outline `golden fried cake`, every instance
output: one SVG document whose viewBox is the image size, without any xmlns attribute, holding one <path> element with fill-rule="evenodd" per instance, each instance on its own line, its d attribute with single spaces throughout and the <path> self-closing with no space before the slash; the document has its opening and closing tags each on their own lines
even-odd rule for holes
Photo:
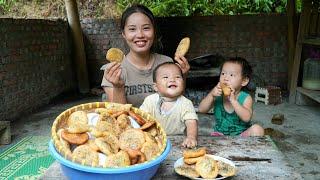
<svg viewBox="0 0 320 180">
<path fill-rule="evenodd" d="M 192 167 L 185 165 L 181 165 L 183 166 L 179 166 L 175 168 L 175 172 L 180 175 L 192 178 L 196 178 L 200 176 L 200 174 Z"/>
<path fill-rule="evenodd" d="M 163 142 L 163 140 L 160 135 L 156 135 L 155 138 L 156 141 L 159 148 L 160 149 L 162 149 L 164 145 Z"/>
<path fill-rule="evenodd" d="M 68 143 L 77 145 L 81 145 L 87 142 L 89 138 L 89 135 L 86 133 L 70 133 L 66 130 L 62 130 L 64 131 L 61 131 L 61 137 L 68 142 Z"/>
<path fill-rule="evenodd" d="M 128 153 L 126 151 L 120 150 L 118 153 L 114 154 L 111 155 L 106 157 L 106 161 L 105 162 L 104 167 L 122 167 L 129 166 L 131 162 L 130 163 L 130 159 Z"/>
<path fill-rule="evenodd" d="M 182 39 L 178 45 L 177 49 L 176 50 L 175 55 L 184 56 L 186 56 L 184 55 L 188 52 L 190 45 L 190 38 L 188 37 L 186 37 Z"/>
<path fill-rule="evenodd" d="M 222 83 L 220 85 L 222 89 L 224 96 L 229 96 L 231 94 L 231 90 L 226 84 Z"/>
<path fill-rule="evenodd" d="M 126 129 L 130 124 L 131 126 L 130 120 L 128 116 L 129 115 L 123 114 L 122 114 L 117 117 L 116 124 L 122 129 Z"/>
<path fill-rule="evenodd" d="M 101 133 L 98 132 L 106 132 L 104 131 L 110 132 L 117 136 L 117 137 L 122 133 L 122 129 L 120 128 L 118 124 L 117 125 L 114 119 L 114 122 L 106 121 L 99 119 L 96 124 L 95 128 L 92 128 L 92 133 L 96 135 L 94 136 L 99 136 L 100 138 L 101 134 Z M 95 133 L 94 131 L 95 129 Z M 95 134 L 96 133 L 98 134 Z"/>
<path fill-rule="evenodd" d="M 185 158 L 183 159 L 184 163 L 189 164 L 187 165 L 191 165 L 196 163 L 204 156 L 198 156 L 200 157 L 190 158 Z"/>
<path fill-rule="evenodd" d="M 100 137 L 95 139 L 95 143 L 98 147 L 100 152 L 101 152 L 108 156 L 113 154 L 112 148 L 111 148 L 110 144 L 106 142 L 103 138 Z"/>
<path fill-rule="evenodd" d="M 194 149 L 187 149 L 183 151 L 183 157 L 186 158 L 194 158 L 202 156 L 206 154 L 206 148 L 204 147 L 200 148 Z"/>
<path fill-rule="evenodd" d="M 97 152 L 98 150 L 99 152 L 99 147 L 96 145 L 95 140 L 96 139 L 89 139 L 85 145 L 91 146 L 90 147 L 92 150 Z"/>
<path fill-rule="evenodd" d="M 99 131 L 96 127 L 90 127 L 90 134 L 97 138 L 100 137 L 104 136 L 103 135 L 103 131 Z"/>
<path fill-rule="evenodd" d="M 57 133 L 58 136 L 63 148 L 66 148 L 64 149 L 68 152 L 66 153 L 71 153 L 69 141 L 68 143 L 67 141 L 63 139 L 61 134 L 63 133 L 61 132 L 65 130 L 63 129 L 59 129 Z"/>
<path fill-rule="evenodd" d="M 90 130 L 90 126 L 87 124 L 77 123 L 73 123 L 73 124 L 67 127 L 66 130 L 70 133 L 84 133 L 89 131 Z"/>
<path fill-rule="evenodd" d="M 111 62 L 116 62 L 121 63 L 124 57 L 124 54 L 120 49 L 116 48 L 111 48 L 107 51 L 106 55 L 106 59 Z"/>
<path fill-rule="evenodd" d="M 67 125 L 69 126 L 73 126 L 71 125 L 79 123 L 84 124 L 88 124 L 88 120 L 87 113 L 84 111 L 76 111 L 72 113 L 69 117 L 67 121 Z"/>
<path fill-rule="evenodd" d="M 146 129 L 143 130 L 147 132 L 149 133 L 153 136 L 155 137 L 159 134 L 158 130 L 156 126 L 152 126 Z"/>
<path fill-rule="evenodd" d="M 79 145 L 81 146 L 77 146 L 72 153 L 72 158 L 77 160 L 78 161 L 85 162 L 83 163 L 91 165 L 95 166 L 98 165 L 99 161 L 99 156 L 97 152 L 92 150 L 89 145 Z"/>
<path fill-rule="evenodd" d="M 117 153 L 119 151 L 120 147 L 119 145 L 120 145 L 118 138 L 111 132 L 109 132 L 105 131 L 104 133 L 103 131 L 103 137 L 101 137 L 101 139 L 109 144 L 111 148 L 112 152 L 113 153 Z"/>
<path fill-rule="evenodd" d="M 144 134 L 146 142 L 150 142 L 158 144 L 157 143 L 157 142 L 154 136 L 151 135 L 151 133 L 147 132 L 144 131 Z"/>
<path fill-rule="evenodd" d="M 147 160 L 150 160 L 158 154 L 160 150 L 157 144 L 157 143 L 150 141 L 146 141 L 143 145 L 141 149 L 141 152 L 145 154 Z"/>
<path fill-rule="evenodd" d="M 144 132 L 142 130 L 138 129 L 128 129 L 121 133 L 119 139 L 120 144 L 120 148 L 123 150 L 130 149 L 140 150 L 143 145 L 145 142 Z"/>
<path fill-rule="evenodd" d="M 147 122 L 140 127 L 141 130 L 144 130 L 149 128 L 155 124 L 155 121 L 149 121 Z"/>
<path fill-rule="evenodd" d="M 236 169 L 233 165 L 232 167 L 231 165 L 221 161 L 219 161 L 217 162 L 218 168 L 218 174 L 220 174 L 222 176 L 227 177 L 234 176 L 236 173 Z"/>
<path fill-rule="evenodd" d="M 89 131 L 88 120 L 87 113 L 83 111 L 74 111 L 69 117 L 67 121 L 67 125 L 68 127 L 67 129 L 69 133 L 83 133 Z"/>
<path fill-rule="evenodd" d="M 125 150 L 128 154 L 131 162 L 131 165 L 136 164 L 142 163 L 146 161 L 146 157 L 144 153 L 138 150 L 130 149 L 129 148 Z"/>
<path fill-rule="evenodd" d="M 100 114 L 99 117 L 99 121 L 105 121 L 109 123 L 115 123 L 116 119 L 109 114 L 103 113 L 105 114 Z"/>
<path fill-rule="evenodd" d="M 211 179 L 215 178 L 218 174 L 218 168 L 217 163 L 214 159 L 209 157 L 210 156 L 204 156 L 204 157 L 197 161 L 197 162 L 195 166 L 196 171 L 200 174 L 200 176 L 207 179 Z"/>
<path fill-rule="evenodd" d="M 118 111 L 120 112 L 116 112 L 111 115 L 112 117 L 117 118 L 121 115 L 123 114 L 128 115 L 128 111 Z"/>
<path fill-rule="evenodd" d="M 113 125 L 113 123 L 99 119 L 96 124 L 96 129 L 99 131 L 103 131 L 101 132 L 106 131 L 112 131 Z"/>
<path fill-rule="evenodd" d="M 108 109 L 104 108 L 97 108 L 93 111 L 99 114 L 108 114 L 109 116 L 109 112 Z"/>
</svg>

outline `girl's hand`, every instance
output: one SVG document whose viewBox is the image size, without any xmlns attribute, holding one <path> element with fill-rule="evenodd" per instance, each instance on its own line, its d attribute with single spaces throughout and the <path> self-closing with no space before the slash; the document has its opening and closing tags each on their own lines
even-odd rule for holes
<svg viewBox="0 0 320 180">
<path fill-rule="evenodd" d="M 231 90 L 230 96 L 228 98 L 231 103 L 235 101 L 236 101 L 235 90 L 235 89 L 230 86 L 229 87 Z"/>
<path fill-rule="evenodd" d="M 176 63 L 177 62 L 181 69 L 184 76 L 186 76 L 190 69 L 190 66 L 187 60 L 184 56 L 175 55 L 174 60 L 175 58 Z"/>
<path fill-rule="evenodd" d="M 222 89 L 220 85 L 220 81 L 211 91 L 210 94 L 215 97 L 223 95 L 222 94 Z"/>
<path fill-rule="evenodd" d="M 117 88 L 124 87 L 124 82 L 121 78 L 121 73 L 122 71 L 120 65 L 121 65 L 120 63 L 112 62 L 108 64 L 104 72 L 104 78 L 108 81 L 113 84 L 114 88 Z"/>
<path fill-rule="evenodd" d="M 197 146 L 197 140 L 195 138 L 189 137 L 185 137 L 187 138 L 183 141 L 182 146 L 188 148 L 192 148 Z"/>
</svg>

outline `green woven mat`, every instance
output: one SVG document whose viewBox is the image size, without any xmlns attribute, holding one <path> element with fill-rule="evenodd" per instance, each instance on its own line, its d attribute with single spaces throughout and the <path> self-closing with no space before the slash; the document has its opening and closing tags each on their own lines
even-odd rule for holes
<svg viewBox="0 0 320 180">
<path fill-rule="evenodd" d="M 24 138 L 16 144 L 4 151 L 0 155 L 0 179 L 13 179 L 17 180 L 24 179 L 38 179 L 44 172 L 54 161 L 50 154 L 48 150 L 48 143 L 51 137 L 43 136 L 29 136 Z"/>
</svg>

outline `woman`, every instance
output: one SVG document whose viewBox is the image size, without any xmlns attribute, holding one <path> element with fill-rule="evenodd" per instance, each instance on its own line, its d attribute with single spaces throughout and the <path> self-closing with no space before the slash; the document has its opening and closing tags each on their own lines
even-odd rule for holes
<svg viewBox="0 0 320 180">
<path fill-rule="evenodd" d="M 133 5 L 125 10 L 122 15 L 121 24 L 122 35 L 130 49 L 128 54 L 125 57 L 121 64 L 114 62 L 108 64 L 105 69 L 103 79 L 101 84 L 107 96 L 107 101 L 121 103 L 129 103 L 138 108 L 142 103 L 145 97 L 155 92 L 152 85 L 153 84 L 152 75 L 153 70 L 161 63 L 174 61 L 170 57 L 152 52 L 157 41 L 156 32 L 156 26 L 154 17 L 151 11 L 146 7 L 142 5 Z M 185 77 L 190 68 L 187 59 L 184 57 L 176 55 L 174 59 L 180 66 Z"/>
</svg>

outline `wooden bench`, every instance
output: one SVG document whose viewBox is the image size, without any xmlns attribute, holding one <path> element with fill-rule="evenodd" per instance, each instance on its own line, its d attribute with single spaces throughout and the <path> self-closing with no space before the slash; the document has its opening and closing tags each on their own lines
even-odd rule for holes
<svg viewBox="0 0 320 180">
<path fill-rule="evenodd" d="M 207 147 L 207 153 L 219 156 L 232 160 L 236 165 L 238 169 L 237 175 L 231 178 L 235 180 L 238 179 L 302 179 L 299 173 L 294 170 L 291 165 L 287 163 L 283 155 L 268 136 L 260 137 L 250 137 L 246 138 L 236 137 L 222 137 L 198 136 L 198 142 L 199 146 Z M 180 146 L 185 136 L 178 135 L 176 136 L 166 136 L 171 140 L 172 148 L 168 156 L 165 161 L 161 163 L 159 169 L 153 178 L 153 180 L 160 179 L 187 179 L 174 172 L 174 168 L 173 166 L 176 160 L 182 157 L 183 148 Z M 55 179 L 64 180 L 68 179 L 63 173 L 58 162 L 56 160 L 44 173 L 40 180 Z"/>
<path fill-rule="evenodd" d="M 10 144 L 11 142 L 11 134 L 10 125 L 10 121 L 0 121 L 0 142 L 1 146 L 3 144 Z"/>
</svg>

